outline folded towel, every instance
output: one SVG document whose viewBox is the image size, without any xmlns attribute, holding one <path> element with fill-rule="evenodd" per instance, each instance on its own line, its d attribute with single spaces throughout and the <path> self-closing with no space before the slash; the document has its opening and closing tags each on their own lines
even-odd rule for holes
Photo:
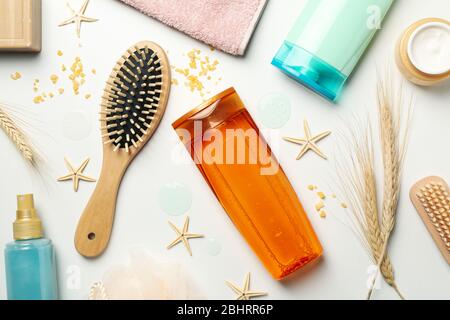
<svg viewBox="0 0 450 320">
<path fill-rule="evenodd" d="M 158 20 L 214 47 L 225 52 L 235 55 L 243 55 L 266 4 L 267 0 L 120 0 L 148 15 Z"/>
</svg>

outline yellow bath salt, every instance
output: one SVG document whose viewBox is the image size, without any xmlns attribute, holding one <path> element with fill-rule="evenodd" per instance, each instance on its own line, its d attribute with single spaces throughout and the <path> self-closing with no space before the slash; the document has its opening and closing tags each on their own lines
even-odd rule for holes
<svg viewBox="0 0 450 320">
<path fill-rule="evenodd" d="M 52 82 L 54 84 L 56 84 L 58 81 L 59 77 L 57 75 L 53 74 L 50 76 L 51 83 Z"/>
<path fill-rule="evenodd" d="M 18 80 L 22 77 L 21 73 L 17 72 L 15 72 L 9 76 L 12 78 L 10 79 L 14 80 Z"/>
<path fill-rule="evenodd" d="M 172 84 L 174 85 L 178 85 L 179 83 L 177 79 L 172 79 Z"/>
<path fill-rule="evenodd" d="M 326 218 L 327 214 L 324 210 L 321 210 L 319 214 L 320 217 L 322 218 Z"/>
<path fill-rule="evenodd" d="M 49 94 L 50 99 L 51 98 L 55 97 L 54 96 L 54 95 L 51 91 Z"/>
<path fill-rule="evenodd" d="M 176 72 L 181 74 L 187 77 L 187 75 L 188 77 L 190 72 L 189 69 L 186 69 L 176 68 L 175 70 Z"/>
<path fill-rule="evenodd" d="M 96 74 L 96 72 L 97 72 L 95 68 L 94 68 L 91 70 L 92 74 Z"/>
<path fill-rule="evenodd" d="M 57 53 L 57 55 L 61 57 L 62 55 L 63 57 L 63 52 L 60 50 L 58 50 Z"/>
<path fill-rule="evenodd" d="M 35 79 L 33 85 L 33 90 L 34 92 L 38 92 L 39 88 L 39 79 Z"/>
<path fill-rule="evenodd" d="M 308 188 L 309 190 L 313 191 L 314 190 L 314 186 L 313 185 L 309 185 Z"/>
<path fill-rule="evenodd" d="M 323 209 L 325 206 L 325 204 L 321 201 L 315 205 L 315 207 L 316 211 L 320 212 L 322 208 Z"/>
<path fill-rule="evenodd" d="M 201 60 L 199 54 L 200 56 L 201 51 L 197 49 L 194 49 L 187 53 L 187 55 L 190 60 L 189 65 L 191 69 L 197 69 L 197 61 Z"/>
<path fill-rule="evenodd" d="M 218 64 L 219 64 L 218 60 L 215 60 L 212 64 L 210 61 L 209 57 L 205 57 L 205 60 L 201 61 L 200 63 L 201 67 L 201 71 L 199 74 L 199 76 L 206 76 L 208 73 L 216 70 Z"/>
<path fill-rule="evenodd" d="M 86 94 L 85 97 L 85 99 L 90 99 L 91 98 L 91 94 Z"/>
<path fill-rule="evenodd" d="M 195 48 L 185 53 L 184 52 L 183 57 L 187 57 L 187 68 L 172 66 L 175 72 L 183 76 L 182 80 L 185 86 L 192 92 L 198 92 L 201 97 L 204 97 L 207 93 L 205 90 L 206 81 L 213 81 L 212 73 L 216 70 L 220 62 L 216 59 L 212 59 L 208 56 L 204 55 L 201 50 Z"/>
<path fill-rule="evenodd" d="M 62 72 L 65 72 L 67 69 L 65 65 L 63 64 L 62 63 L 61 68 Z"/>
<path fill-rule="evenodd" d="M 41 103 L 45 101 L 43 97 L 41 96 L 37 96 L 35 97 L 34 97 L 33 101 L 36 105 L 37 104 Z"/>
<path fill-rule="evenodd" d="M 348 207 L 346 203 L 341 203 L 341 207 L 345 209 L 349 208 Z"/>
<path fill-rule="evenodd" d="M 204 88 L 202 82 L 200 81 L 199 80 L 197 76 L 191 75 L 187 78 L 188 82 L 188 86 L 192 92 L 195 90 L 197 90 L 201 92 L 203 89 Z"/>
<path fill-rule="evenodd" d="M 47 94 L 44 92 L 41 94 L 43 98 L 47 98 Z"/>
<path fill-rule="evenodd" d="M 85 77 L 85 75 L 83 71 L 83 65 L 80 58 L 76 56 L 75 60 L 70 68 L 71 72 L 73 72 L 69 75 L 68 79 L 72 81 L 72 87 L 75 95 L 78 95 L 79 93 L 80 86 L 85 82 L 81 79 Z"/>
<path fill-rule="evenodd" d="M 318 192 L 317 194 L 319 198 L 323 199 L 322 200 L 326 198 L 326 195 L 322 192 Z"/>
<path fill-rule="evenodd" d="M 64 88 L 59 88 L 58 91 L 58 92 L 61 96 L 64 92 Z"/>
<path fill-rule="evenodd" d="M 206 64 L 207 63 L 206 61 L 202 61 L 201 64 L 201 71 L 199 72 L 199 76 L 206 76 L 209 70 Z"/>
<path fill-rule="evenodd" d="M 334 193 L 330 196 L 332 196 L 332 198 L 337 198 L 336 194 Z"/>
</svg>

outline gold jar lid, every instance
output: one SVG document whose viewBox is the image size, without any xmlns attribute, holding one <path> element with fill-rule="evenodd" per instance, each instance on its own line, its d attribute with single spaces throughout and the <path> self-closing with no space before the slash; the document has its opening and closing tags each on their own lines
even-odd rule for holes
<svg viewBox="0 0 450 320">
<path fill-rule="evenodd" d="M 43 236 L 42 231 L 42 226 L 41 221 L 39 217 L 36 212 L 34 205 L 34 199 L 32 194 L 28 194 L 24 195 L 17 195 L 17 204 L 16 219 L 13 224 L 13 235 L 15 240 L 24 240 L 41 238 Z"/>
<path fill-rule="evenodd" d="M 443 24 L 450 27 L 450 22 L 444 19 L 438 18 L 427 18 L 418 21 L 411 25 L 404 31 L 397 44 L 396 49 L 396 62 L 403 75 L 410 81 L 418 85 L 425 86 L 431 86 L 446 80 L 450 77 L 450 69 L 449 71 L 438 74 L 427 73 L 421 70 L 414 64 L 410 55 L 410 44 L 412 39 L 416 33 L 416 31 L 428 24 Z"/>
</svg>

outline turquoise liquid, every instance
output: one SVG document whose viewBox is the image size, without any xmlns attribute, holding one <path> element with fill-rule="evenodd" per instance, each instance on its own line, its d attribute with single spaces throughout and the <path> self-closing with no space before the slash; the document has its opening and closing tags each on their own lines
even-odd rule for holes
<svg viewBox="0 0 450 320">
<path fill-rule="evenodd" d="M 220 243 L 215 239 L 213 238 L 209 238 L 211 239 L 207 239 L 206 244 L 206 249 L 207 253 L 211 256 L 218 256 L 222 250 L 222 247 Z"/>
<path fill-rule="evenodd" d="M 54 300 L 58 299 L 58 295 L 55 256 L 53 245 L 51 240 L 42 238 L 41 239 L 21 240 L 8 243 L 5 249 L 5 264 L 6 274 L 7 296 L 8 300 Z"/>
<path fill-rule="evenodd" d="M 282 127 L 289 121 L 291 114 L 291 104 L 289 99 L 285 96 L 281 94 L 274 93 L 266 96 L 261 99 L 258 105 L 258 110 L 259 118 L 263 125 L 268 128 L 273 129 L 278 129 Z"/>
<path fill-rule="evenodd" d="M 167 214 L 173 216 L 179 216 L 187 213 L 191 207 L 192 203 L 192 194 L 189 188 L 183 184 L 176 182 L 171 182 L 173 183 L 168 183 L 161 187 L 158 193 L 158 202 L 161 209 Z"/>
</svg>

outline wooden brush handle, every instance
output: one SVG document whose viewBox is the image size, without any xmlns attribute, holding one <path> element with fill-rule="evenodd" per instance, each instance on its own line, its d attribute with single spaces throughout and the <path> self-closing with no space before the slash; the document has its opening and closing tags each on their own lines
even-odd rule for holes
<svg viewBox="0 0 450 320">
<path fill-rule="evenodd" d="M 113 165 L 104 165 L 98 182 L 95 190 L 88 204 L 79 221 L 75 236 L 75 246 L 77 250 L 81 255 L 89 258 L 93 258 L 101 255 L 108 245 L 112 229 L 116 207 L 116 203 L 119 187 L 127 166 L 121 166 L 120 160 L 113 157 L 107 157 L 113 161 Z"/>
</svg>

